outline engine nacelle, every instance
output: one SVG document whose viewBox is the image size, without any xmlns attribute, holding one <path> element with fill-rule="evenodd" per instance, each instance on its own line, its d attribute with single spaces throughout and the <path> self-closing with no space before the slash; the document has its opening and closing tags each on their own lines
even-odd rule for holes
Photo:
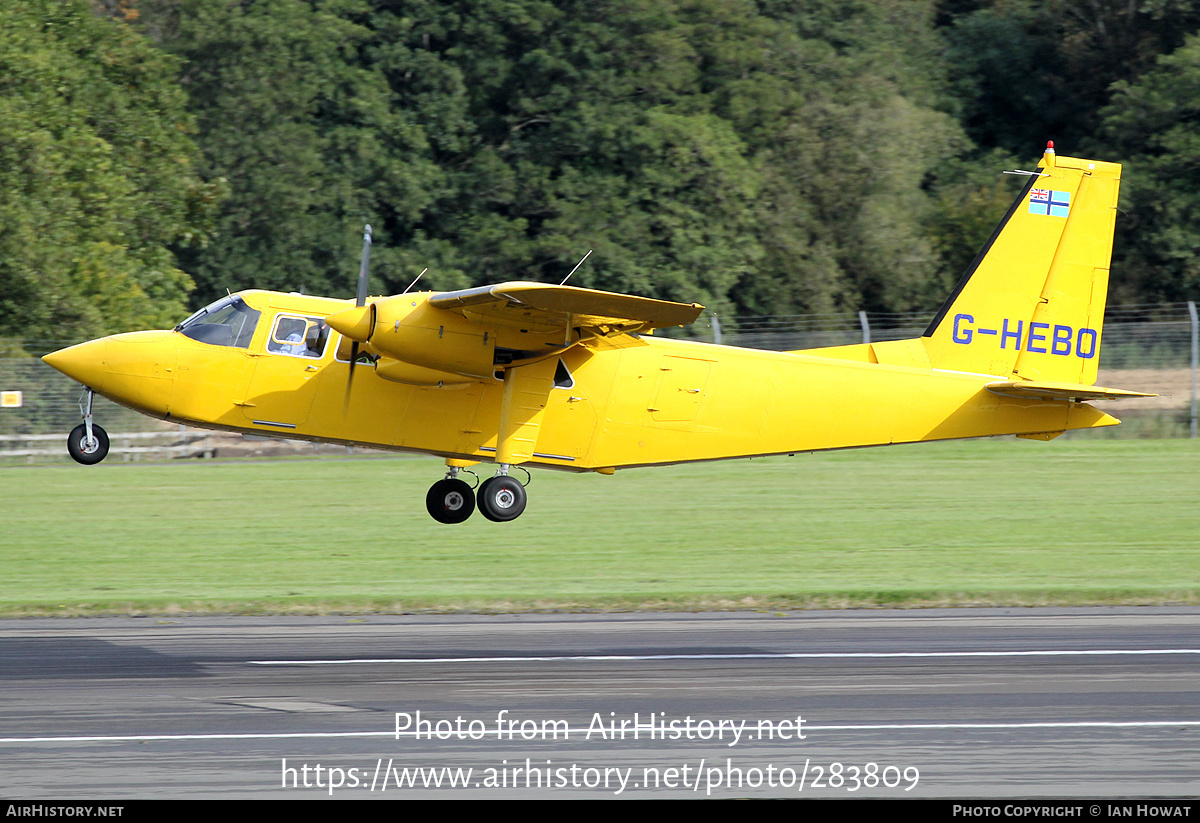
<svg viewBox="0 0 1200 823">
<path fill-rule="evenodd" d="M 375 364 L 375 373 L 382 378 L 395 382 L 424 387 L 439 387 L 464 386 L 474 382 L 478 382 L 478 378 L 423 367 L 382 355 Z"/>
<path fill-rule="evenodd" d="M 383 357 L 376 371 L 385 378 L 415 385 L 434 385 L 453 382 L 459 383 L 492 379 L 494 368 L 495 334 L 487 328 L 471 322 L 457 313 L 433 307 L 428 302 L 430 291 L 380 299 L 367 306 L 348 309 L 329 316 L 327 320 L 330 326 L 352 339 L 367 343 Z M 388 359 L 399 363 L 385 363 Z"/>
</svg>

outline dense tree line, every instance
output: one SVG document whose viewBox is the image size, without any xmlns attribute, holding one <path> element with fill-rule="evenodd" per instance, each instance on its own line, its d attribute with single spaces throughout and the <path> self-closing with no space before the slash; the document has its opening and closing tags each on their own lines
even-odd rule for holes
<svg viewBox="0 0 1200 823">
<path fill-rule="evenodd" d="M 142 324 L 165 325 L 183 313 L 194 283 L 176 262 L 174 250 L 202 240 L 212 231 L 221 185 L 203 182 L 193 168 L 196 151 L 185 98 L 176 80 L 178 61 L 131 28 L 97 18 L 85 3 L 44 0 L 0 0 L 0 329 L 7 334 L 64 339 Z"/>
<path fill-rule="evenodd" d="M 1029 165 L 1049 137 L 1065 152 L 1127 162 L 1114 294 L 1126 302 L 1189 299 L 1200 284 L 1200 192 L 1192 125 L 1200 111 L 1200 11 L 1184 0 L 805 0 L 0 0 L 0 333 L 59 338 L 167 323 L 229 289 L 260 287 L 349 295 L 363 222 L 375 227 L 374 292 L 399 291 L 427 266 L 426 287 L 446 289 L 511 279 L 559 281 L 589 247 L 596 251 L 571 283 L 708 304 L 722 314 L 932 310 L 942 299 L 1013 197 L 1004 169 Z"/>
</svg>

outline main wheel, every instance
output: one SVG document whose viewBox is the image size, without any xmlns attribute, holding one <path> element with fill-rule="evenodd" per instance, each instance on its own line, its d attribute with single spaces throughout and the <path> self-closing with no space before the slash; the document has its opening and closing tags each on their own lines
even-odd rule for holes
<svg viewBox="0 0 1200 823">
<path fill-rule="evenodd" d="M 484 517 L 495 522 L 503 522 L 515 519 L 524 511 L 527 500 L 525 489 L 518 481 L 511 477 L 502 475 L 490 478 L 481 485 L 477 493 L 478 506 Z"/>
<path fill-rule="evenodd" d="M 475 509 L 475 500 L 471 487 L 462 480 L 447 478 L 433 484 L 427 494 L 426 504 L 429 514 L 437 521 L 443 523 L 459 523 L 468 519 Z"/>
<path fill-rule="evenodd" d="M 97 425 L 92 425 L 92 439 L 88 442 L 87 431 L 85 424 L 79 424 L 69 434 L 67 444 L 70 455 L 75 461 L 85 465 L 97 464 L 105 458 L 109 450 L 109 439 L 104 429 Z"/>
</svg>

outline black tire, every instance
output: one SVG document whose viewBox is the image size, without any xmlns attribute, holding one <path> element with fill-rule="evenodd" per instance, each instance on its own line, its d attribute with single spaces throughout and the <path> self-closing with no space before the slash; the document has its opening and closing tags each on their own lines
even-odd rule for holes
<svg viewBox="0 0 1200 823">
<path fill-rule="evenodd" d="M 73 429 L 68 436 L 67 445 L 71 457 L 80 464 L 91 465 L 98 463 L 106 457 L 109 451 L 109 439 L 104 429 L 97 425 L 92 424 L 93 439 L 92 443 L 87 443 L 86 427 L 83 423 Z"/>
<path fill-rule="evenodd" d="M 471 487 L 462 480 L 447 478 L 433 484 L 427 494 L 426 504 L 429 514 L 440 523 L 461 523 L 468 519 L 475 510 L 475 499 Z"/>
<path fill-rule="evenodd" d="M 477 494 L 478 507 L 483 516 L 494 522 L 506 522 L 516 518 L 524 511 L 527 500 L 525 489 L 517 480 L 508 476 L 495 476 L 485 481 L 480 487 Z"/>
</svg>

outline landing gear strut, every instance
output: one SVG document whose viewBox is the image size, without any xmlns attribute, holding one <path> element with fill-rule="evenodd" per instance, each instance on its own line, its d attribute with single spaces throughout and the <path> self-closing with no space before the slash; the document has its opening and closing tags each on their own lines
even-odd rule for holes
<svg viewBox="0 0 1200 823">
<path fill-rule="evenodd" d="M 84 422 L 74 428 L 68 436 L 67 446 L 70 456 L 80 464 L 91 465 L 101 462 L 107 455 L 109 450 L 109 437 L 103 428 L 93 423 L 92 407 L 94 391 L 86 387 L 79 405 Z"/>
<path fill-rule="evenodd" d="M 506 522 L 518 518 L 525 509 L 527 501 L 525 486 L 530 478 L 521 464 L 536 457 L 535 447 L 548 396 L 553 386 L 558 364 L 557 358 L 548 358 L 530 363 L 505 369 L 503 378 L 504 386 L 500 404 L 496 444 L 493 458 L 497 466 L 496 474 L 479 485 L 474 501 L 485 518 L 494 522 Z M 447 478 L 433 485 L 427 496 L 427 509 L 438 522 L 448 523 L 465 521 L 473 509 L 468 487 L 456 479 L 458 468 L 479 462 L 447 457 L 446 464 L 450 469 Z M 526 484 L 519 482 L 509 474 L 514 467 L 527 474 Z"/>
</svg>

